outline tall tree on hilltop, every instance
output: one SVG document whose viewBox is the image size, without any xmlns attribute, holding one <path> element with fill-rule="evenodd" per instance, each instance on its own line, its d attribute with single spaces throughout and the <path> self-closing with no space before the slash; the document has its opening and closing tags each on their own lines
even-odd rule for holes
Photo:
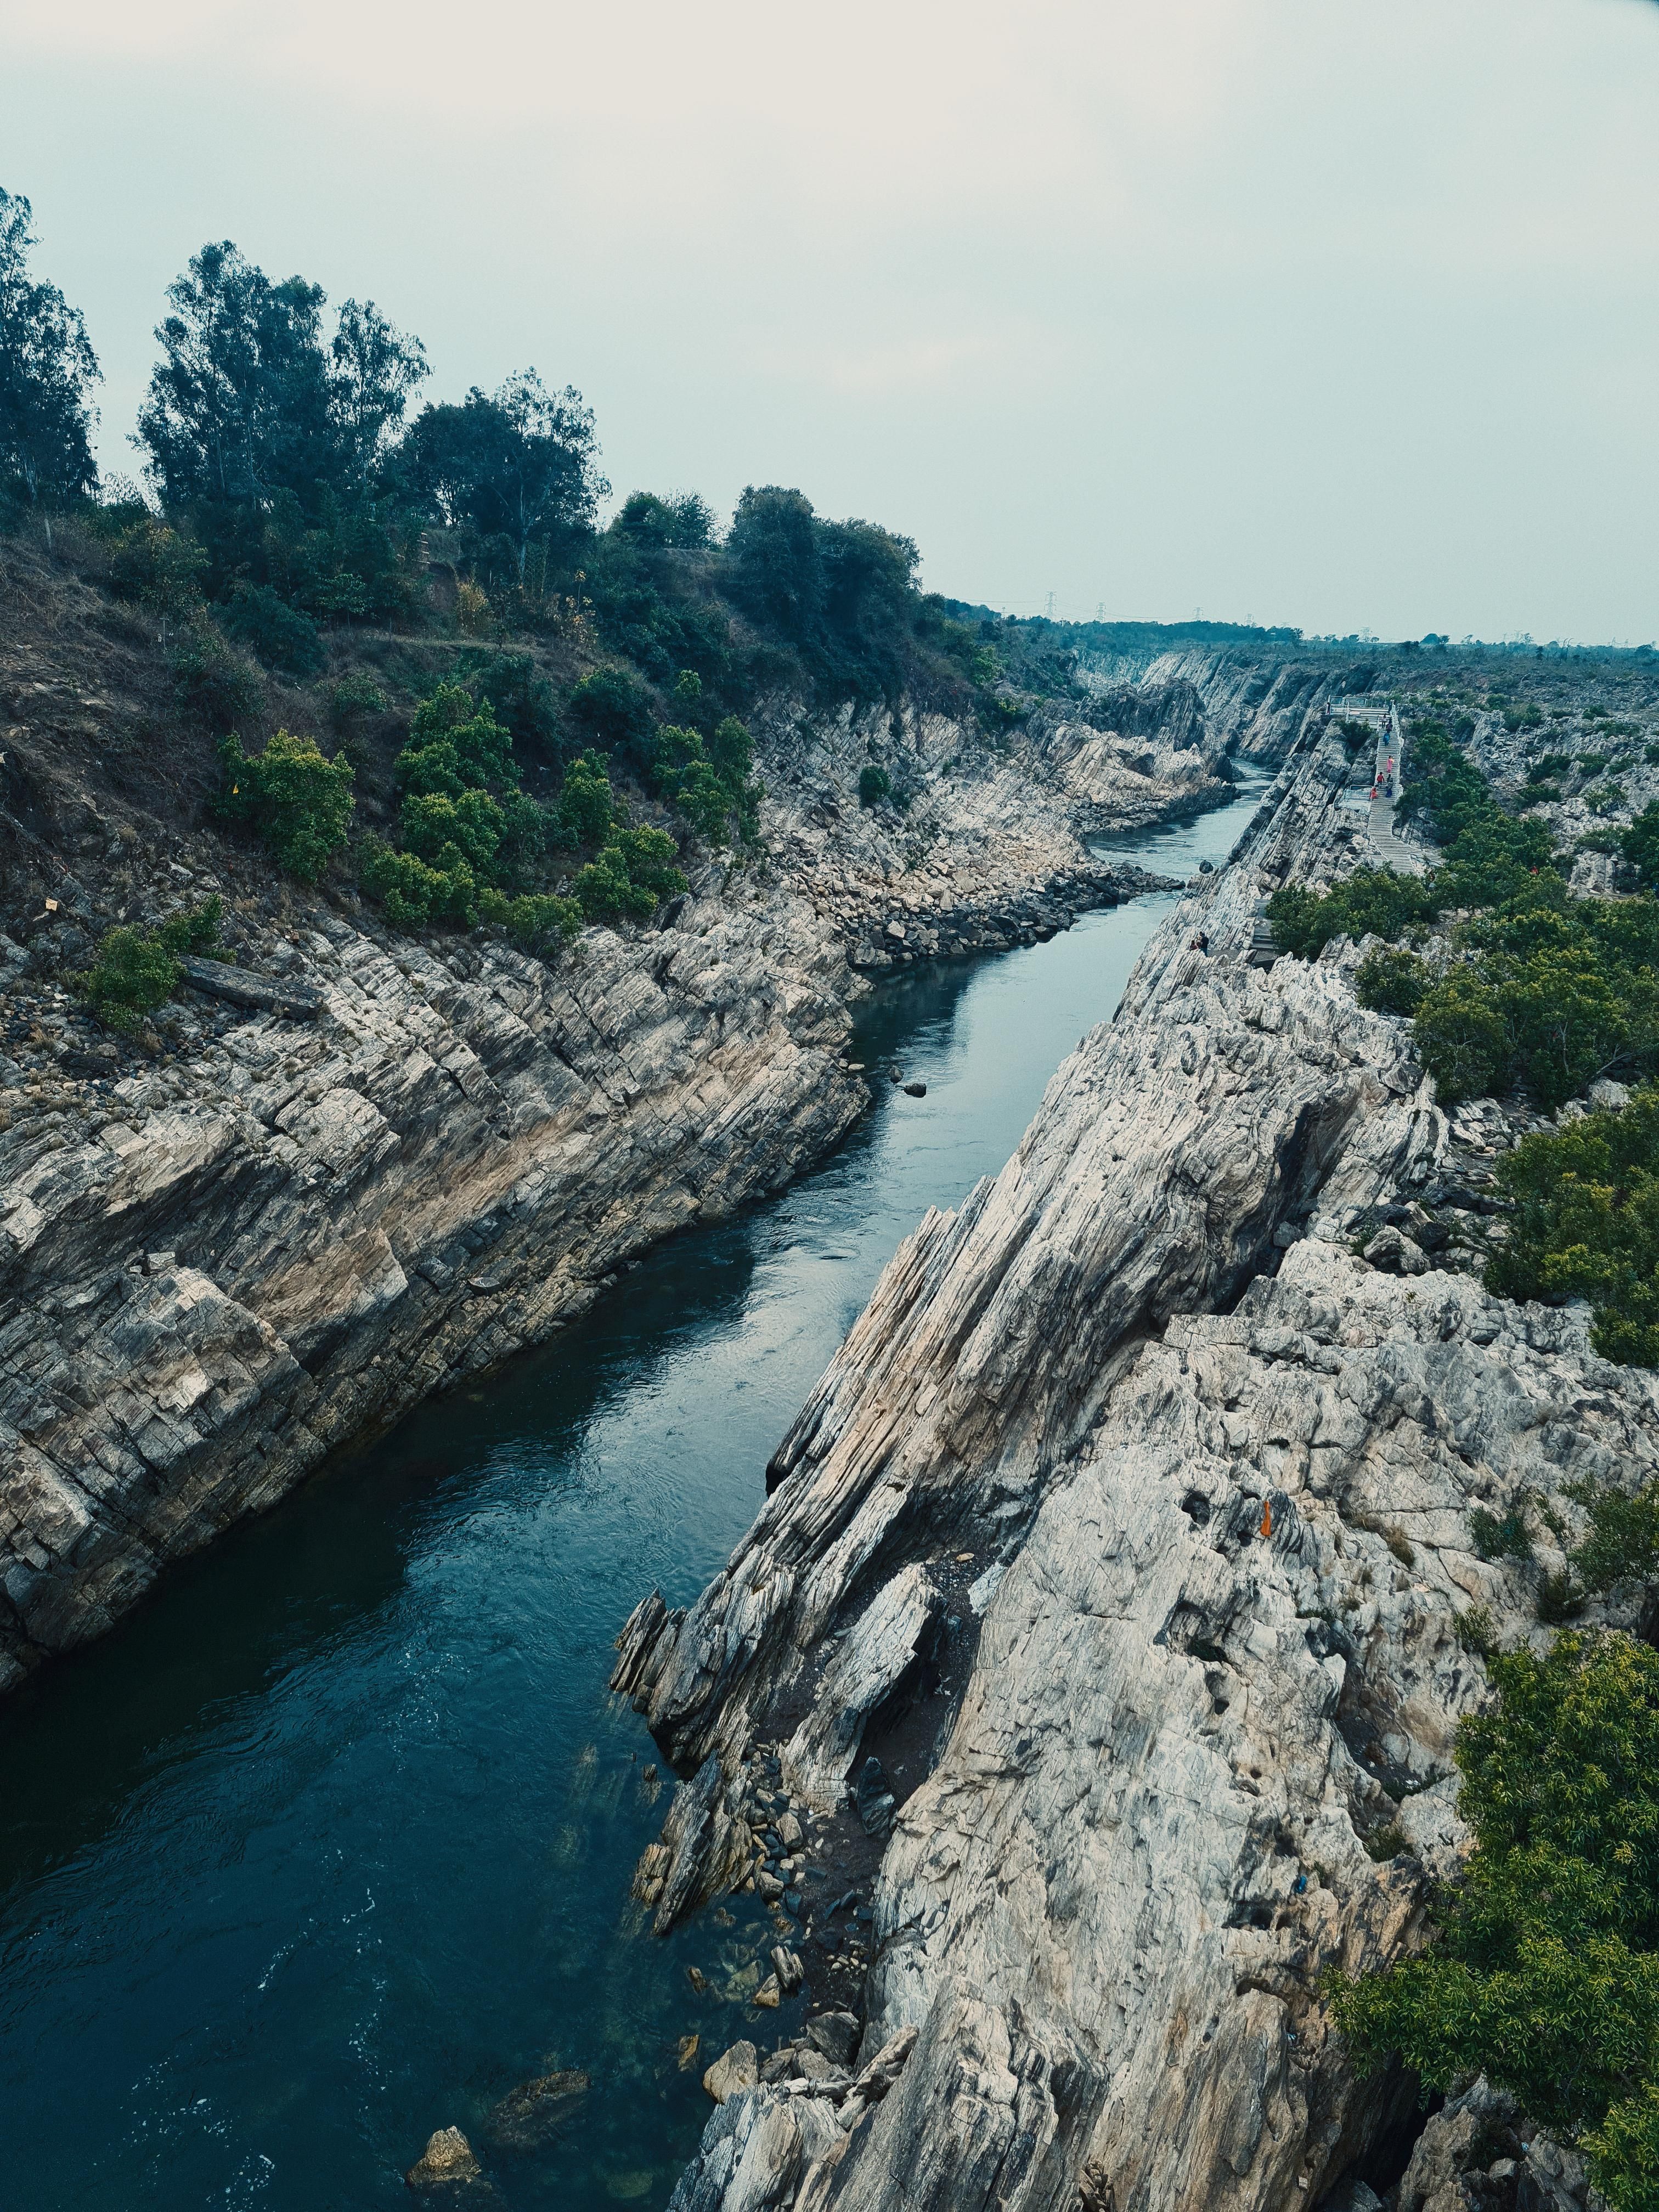
<svg viewBox="0 0 1659 2212">
<path fill-rule="evenodd" d="M 325 491 L 363 492 L 402 421 L 409 397 L 428 370 L 420 342 L 397 331 L 373 303 L 344 302 L 331 345 L 323 341 L 324 290 L 296 276 L 274 283 L 228 240 L 205 246 L 167 293 L 173 311 L 155 331 L 163 349 L 139 416 L 139 442 L 149 450 L 150 474 L 167 507 L 179 511 L 218 505 L 267 513 L 281 493 L 291 493 L 311 514 Z"/>
<path fill-rule="evenodd" d="M 598 469 L 598 446 L 593 415 L 574 386 L 550 393 L 533 368 L 509 379 L 490 397 L 475 386 L 462 404 L 428 405 L 415 421 L 396 456 L 392 472 L 401 489 L 451 527 L 471 526 L 488 539 L 504 541 L 518 580 L 522 583 L 529 547 L 538 538 L 591 530 L 599 500 L 610 489 Z"/>
<path fill-rule="evenodd" d="M 27 264 L 33 210 L 27 198 L 0 190 L 0 489 L 45 514 L 49 532 L 51 507 L 94 488 L 98 478 L 89 439 L 95 416 L 88 393 L 101 374 L 79 310 L 69 307 L 58 286 L 30 277 Z"/>
<path fill-rule="evenodd" d="M 351 463 L 360 487 L 368 485 L 401 431 L 407 404 L 416 386 L 429 373 L 421 341 L 396 331 L 372 301 L 362 303 L 348 299 L 342 307 L 331 349 L 331 405 L 336 422 L 349 447 Z"/>
</svg>

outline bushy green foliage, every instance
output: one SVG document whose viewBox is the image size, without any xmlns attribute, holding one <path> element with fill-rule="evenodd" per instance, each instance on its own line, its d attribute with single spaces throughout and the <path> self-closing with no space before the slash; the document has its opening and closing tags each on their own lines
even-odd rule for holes
<svg viewBox="0 0 1659 2212">
<path fill-rule="evenodd" d="M 312 738 L 278 729 L 258 755 L 246 754 L 237 736 L 226 736 L 218 745 L 224 774 L 217 809 L 223 817 L 252 826 L 282 867 L 303 882 L 316 882 L 335 853 L 344 847 L 355 805 L 355 769 L 343 755 L 329 760 Z"/>
<path fill-rule="evenodd" d="M 1372 1011 L 1407 1017 L 1416 1014 L 1432 983 L 1431 973 L 1422 959 L 1410 951 L 1393 947 L 1376 947 L 1361 963 L 1355 975 L 1356 994 L 1361 1005 Z"/>
<path fill-rule="evenodd" d="M 1614 1483 L 1592 1480 L 1568 1486 L 1568 1492 L 1586 1507 L 1591 1522 L 1589 1535 L 1570 1555 L 1571 1565 L 1588 1591 L 1601 1593 L 1630 1584 L 1648 1585 L 1659 1580 L 1659 1480 L 1650 1480 L 1632 1493 L 1620 1489 Z"/>
<path fill-rule="evenodd" d="M 524 749 L 556 759 L 565 747 L 562 720 L 553 687 L 528 654 L 507 652 L 473 652 L 462 656 L 452 681 L 464 687 L 481 707 L 488 706 L 509 736 L 515 750 Z"/>
<path fill-rule="evenodd" d="M 565 773 L 555 811 L 557 832 L 562 842 L 579 848 L 599 844 L 605 840 L 616 817 L 616 805 L 604 754 L 590 749 L 570 763 Z"/>
<path fill-rule="evenodd" d="M 181 977 L 180 956 L 206 951 L 216 943 L 222 917 L 222 902 L 216 896 L 171 918 L 150 932 L 120 927 L 104 936 L 94 966 L 77 981 L 78 994 L 106 1025 L 123 1034 L 136 1034 L 146 1017 L 173 995 Z"/>
<path fill-rule="evenodd" d="M 726 577 L 733 598 L 754 619 L 787 641 L 818 686 L 842 696 L 876 698 L 892 693 L 902 680 L 906 651 L 922 608 L 914 578 L 921 557 L 914 541 L 861 520 L 831 522 L 820 518 L 799 490 L 772 486 L 744 489 L 724 548 Z"/>
<path fill-rule="evenodd" d="M 1486 1285 L 1499 1296 L 1555 1300 L 1582 1296 L 1594 1306 L 1593 1343 L 1604 1358 L 1659 1367 L 1659 1087 L 1639 1090 L 1623 1110 L 1590 1113 L 1557 1133 L 1530 1135 L 1498 1163 L 1498 1184 L 1517 1205 L 1509 1236 L 1486 1266 Z"/>
<path fill-rule="evenodd" d="M 441 919 L 476 927 L 486 892 L 499 894 L 509 909 L 515 904 L 508 896 L 535 866 L 545 842 L 546 825 L 540 809 L 520 791 L 510 734 L 498 722 L 488 701 L 480 702 L 462 685 L 444 682 L 416 709 L 393 769 L 404 793 L 398 823 L 400 849 L 366 840 L 359 866 L 360 880 L 395 923 L 408 928 Z"/>
<path fill-rule="evenodd" d="M 703 548 L 711 543 L 714 519 L 707 501 L 695 493 L 673 494 L 665 498 L 642 491 L 630 493 L 610 526 L 611 534 L 641 546 L 658 550 Z"/>
<path fill-rule="evenodd" d="M 448 920 L 470 928 L 479 920 L 479 890 L 471 869 L 457 848 L 443 848 L 436 863 L 430 863 L 415 854 L 391 848 L 379 838 L 365 837 L 358 856 L 359 879 L 364 889 L 382 903 L 389 921 L 399 927 L 415 929 L 434 921 Z"/>
<path fill-rule="evenodd" d="M 133 515 L 118 532 L 110 554 L 109 581 L 115 596 L 138 603 L 166 621 L 186 618 L 201 609 L 208 556 L 194 540 L 145 513 Z"/>
<path fill-rule="evenodd" d="M 1457 1615 L 1455 1631 L 1460 1647 L 1475 1656 L 1488 1659 L 1498 1648 L 1498 1632 L 1491 1609 L 1482 1603 L 1467 1607 Z"/>
<path fill-rule="evenodd" d="M 1364 2063 L 1396 2053 L 1432 2087 L 1482 2070 L 1546 2127 L 1584 2151 L 1593 2181 L 1616 2212 L 1655 2212 L 1659 2204 L 1655 2076 L 1659 2051 L 1659 1654 L 1626 1635 L 1566 1632 L 1543 1660 L 1526 1649 L 1488 1660 L 1497 1699 L 1459 1728 L 1460 1811 L 1477 1838 L 1460 1882 L 1443 1899 L 1443 1936 L 1435 1948 L 1377 1974 L 1330 1983 L 1337 2024 Z"/>
<path fill-rule="evenodd" d="M 759 833 L 758 808 L 762 787 L 749 776 L 754 754 L 747 729 L 736 717 L 726 717 L 707 739 L 695 728 L 665 724 L 657 730 L 653 744 L 653 781 L 659 794 L 672 801 L 698 836 L 711 848 L 757 841 Z"/>
<path fill-rule="evenodd" d="M 240 581 L 234 586 L 229 599 L 220 616 L 221 625 L 229 635 L 248 647 L 266 665 L 301 678 L 313 675 L 322 666 L 325 656 L 318 628 L 308 617 L 284 601 L 270 586 Z"/>
<path fill-rule="evenodd" d="M 386 713 L 392 703 L 378 680 L 366 672 L 358 671 L 347 675 L 333 684 L 328 695 L 331 714 L 337 727 L 348 726 L 360 716 Z"/>
<path fill-rule="evenodd" d="M 1534 1541 L 1524 1510 L 1512 1507 L 1500 1517 L 1479 1506 L 1469 1512 L 1470 1538 L 1480 1558 L 1489 1562 L 1505 1557 L 1531 1559 Z"/>
<path fill-rule="evenodd" d="M 1623 832 L 1620 842 L 1622 855 L 1646 889 L 1659 889 L 1659 801 L 1650 802 Z"/>
<path fill-rule="evenodd" d="M 1397 938 L 1410 924 L 1431 917 L 1438 909 L 1432 886 L 1421 880 L 1378 866 L 1358 868 L 1322 896 L 1300 886 L 1286 886 L 1273 893 L 1267 904 L 1267 915 L 1280 948 L 1305 958 L 1313 958 L 1337 935 L 1358 938 L 1371 933 L 1386 939 Z"/>
<path fill-rule="evenodd" d="M 1418 881 L 1375 868 L 1360 868 L 1323 896 L 1294 885 L 1274 893 L 1267 912 L 1283 949 L 1311 958 L 1335 935 L 1373 933 L 1389 940 L 1449 909 L 1474 909 L 1475 917 L 1455 934 L 1455 957 L 1436 976 L 1404 951 L 1371 953 L 1356 979 L 1361 1002 L 1380 1011 L 1411 1014 L 1422 1060 L 1446 1103 L 1523 1083 L 1546 1109 L 1556 1109 L 1611 1067 L 1659 1067 L 1659 902 L 1645 898 L 1620 902 L 1572 898 L 1557 863 L 1547 825 L 1504 814 L 1483 778 L 1455 744 L 1431 731 L 1417 743 L 1410 793 L 1443 849 L 1443 864 Z"/>
<path fill-rule="evenodd" d="M 573 889 L 584 916 L 593 921 L 649 918 L 661 902 L 686 888 L 685 878 L 676 865 L 674 841 L 660 830 L 615 827 L 593 860 L 577 872 Z"/>
<path fill-rule="evenodd" d="M 191 631 L 171 655 L 171 665 L 179 709 L 209 732 L 224 733 L 260 714 L 264 702 L 264 690 L 258 672 L 244 656 L 234 651 L 211 626 L 204 623 Z"/>
<path fill-rule="evenodd" d="M 550 392 L 532 368 L 511 377 L 489 396 L 475 386 L 462 403 L 428 405 L 413 423 L 395 457 L 392 476 L 404 495 L 431 518 L 465 533 L 478 563 L 523 584 L 533 541 L 575 538 L 590 529 L 598 501 L 610 489 L 598 468 L 598 443 L 592 413 L 573 387 Z"/>
<path fill-rule="evenodd" d="M 858 790 L 860 807 L 870 808 L 890 798 L 893 788 L 891 779 L 884 769 L 872 762 L 860 769 Z"/>
<path fill-rule="evenodd" d="M 653 728 L 649 695 L 637 678 L 625 669 L 602 666 L 578 682 L 568 695 L 568 708 L 571 719 L 595 746 L 619 755 L 643 781 L 651 770 Z"/>
<path fill-rule="evenodd" d="M 501 927 L 516 941 L 532 949 L 572 943 L 581 929 L 582 910 L 575 899 L 549 894 L 522 894 L 512 899 L 488 885 L 477 894 L 477 910 L 482 921 Z"/>
</svg>

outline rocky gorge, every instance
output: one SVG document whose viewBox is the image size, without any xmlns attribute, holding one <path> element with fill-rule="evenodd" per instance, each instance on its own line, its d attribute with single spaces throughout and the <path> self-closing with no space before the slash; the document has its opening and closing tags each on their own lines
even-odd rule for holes
<svg viewBox="0 0 1659 2212">
<path fill-rule="evenodd" d="M 1659 1387 L 1595 1355 L 1583 1309 L 1514 1305 L 1489 1296 L 1448 1251 L 1448 1225 L 1479 1212 L 1492 1156 L 1513 1132 L 1495 1104 L 1445 1112 L 1414 1063 L 1405 1024 L 1358 1006 L 1346 939 L 1311 963 L 1262 953 L 1260 906 L 1278 884 L 1328 876 L 1352 860 L 1350 753 L 1310 724 L 1230 866 L 1181 902 L 1146 949 L 1120 1009 L 1060 1066 L 1016 1156 L 954 1212 L 931 1213 L 900 1250 L 772 1462 L 767 1503 L 726 1567 L 687 1609 L 645 1595 L 622 1633 L 615 1675 L 683 1779 L 635 1887 L 661 1930 L 732 1889 L 758 1887 L 830 2030 L 735 2047 L 708 2081 L 719 2106 L 673 2200 L 675 2212 L 825 2212 L 825 2208 L 1334 2208 L 1581 2204 L 1583 2172 L 1481 2086 L 1425 2130 L 1411 2081 L 1358 2076 L 1331 2028 L 1320 1977 L 1382 1963 L 1425 1939 L 1431 1886 L 1464 1849 L 1450 1755 L 1455 1726 L 1486 1695 L 1480 1618 L 1507 1644 L 1546 1642 L 1537 1591 L 1578 1525 L 1573 1482 L 1659 1468 Z M 1510 1509 L 1540 1498 L 1553 1531 L 1533 1563 L 1483 1558 L 1469 1515 Z"/>
<path fill-rule="evenodd" d="M 357 900 L 274 893 L 232 846 L 207 836 L 146 840 L 53 768 L 57 814 L 78 830 L 70 865 L 25 837 L 31 882 L 0 950 L 0 1689 L 119 1618 L 175 1559 L 284 1494 L 330 1450 L 570 1322 L 656 1240 L 781 1186 L 842 1137 L 869 1098 L 867 1073 L 848 1064 L 849 1011 L 871 975 L 935 957 L 1033 942 L 1152 879 L 1091 857 L 1078 832 L 1097 820 L 1145 821 L 1223 799 L 1237 718 L 1206 720 L 1198 689 L 1184 679 L 1120 691 L 1121 736 L 1055 717 L 998 750 L 940 715 L 842 717 L 807 726 L 786 702 L 762 735 L 767 855 L 758 866 L 708 866 L 647 930 L 592 929 L 553 966 L 499 941 L 398 937 Z M 210 895 L 222 898 L 231 961 L 191 962 L 186 994 L 144 1054 L 99 1032 L 73 998 L 73 974 L 96 932 L 137 912 L 164 915 Z M 906 809 L 860 807 L 857 775 L 878 744 L 905 784 Z M 38 680 L 13 689 L 19 712 L 52 712 L 59 687 Z M 15 757 L 30 761 L 31 724 L 12 726 Z"/>
</svg>

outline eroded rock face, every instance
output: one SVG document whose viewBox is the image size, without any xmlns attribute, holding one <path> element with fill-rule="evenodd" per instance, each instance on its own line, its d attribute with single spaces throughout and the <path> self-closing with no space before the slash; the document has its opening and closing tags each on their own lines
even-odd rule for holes
<svg viewBox="0 0 1659 2212">
<path fill-rule="evenodd" d="M 0 1692 L 46 1658 L 99 1632 L 139 1598 L 167 1564 L 284 1494 L 329 1449 L 574 1319 L 654 1241 L 782 1186 L 845 1133 L 869 1095 L 846 1054 L 860 970 L 1053 931 L 1144 879 L 1091 861 L 1075 832 L 1073 800 L 1025 760 L 975 753 L 960 726 L 910 716 L 901 732 L 916 793 L 908 815 L 849 805 L 870 734 L 849 715 L 817 744 L 807 777 L 799 732 L 770 733 L 768 874 L 710 866 L 655 929 L 585 932 L 575 952 L 552 968 L 502 945 L 442 937 L 414 943 L 319 905 L 304 927 L 244 940 L 237 969 L 206 964 L 208 994 L 172 1017 L 181 1055 L 167 1066 L 82 1058 L 53 963 L 70 944 L 54 924 L 6 970 L 43 1042 L 16 1062 L 0 1053 Z M 217 879 L 169 862 L 178 898 L 215 890 Z"/>
<path fill-rule="evenodd" d="M 1149 949 L 1119 1014 L 1060 1070 L 1015 1159 L 953 1215 L 933 1215 L 898 1255 L 775 1459 L 772 1496 L 726 1570 L 684 1616 L 647 1601 L 629 1624 L 618 1672 L 716 1830 L 739 1801 L 749 1752 L 814 1689 L 828 1694 L 779 1751 L 793 1784 L 830 1802 L 863 1690 L 891 1696 L 906 1631 L 940 1560 L 970 1559 L 983 1618 L 930 1686 L 939 1723 L 928 1774 L 902 1802 L 878 1875 L 863 2048 L 915 2038 L 892 2092 L 811 2159 L 798 2145 L 769 2172 L 767 2197 L 728 2193 L 709 2143 L 684 2186 L 686 2206 L 1113 2207 L 1119 2212 L 1265 2212 L 1319 2202 L 1412 2107 L 1409 2084 L 1351 2075 L 1317 1991 L 1323 1969 L 1373 1966 L 1421 1941 L 1428 1890 L 1464 1848 L 1449 1761 L 1455 1724 L 1485 1693 L 1484 1636 L 1459 1618 L 1483 1607 L 1506 1642 L 1537 1637 L 1538 1564 L 1480 1559 L 1468 1516 L 1542 1497 L 1571 1528 L 1576 1479 L 1659 1471 L 1659 1382 L 1594 1355 L 1583 1312 L 1508 1305 L 1420 1251 L 1398 1273 L 1354 1256 L 1355 1226 L 1444 1170 L 1454 1135 L 1410 1063 L 1403 1026 L 1356 1006 L 1349 947 L 1314 963 L 1255 964 L 1256 902 L 1280 875 L 1318 862 L 1345 763 L 1323 746 L 1279 781 L 1243 861 L 1176 912 Z M 677 1893 L 690 1902 L 730 1878 L 722 1864 L 676 1854 Z M 794 2091 L 762 2078 L 741 2123 L 756 2142 Z"/>
</svg>

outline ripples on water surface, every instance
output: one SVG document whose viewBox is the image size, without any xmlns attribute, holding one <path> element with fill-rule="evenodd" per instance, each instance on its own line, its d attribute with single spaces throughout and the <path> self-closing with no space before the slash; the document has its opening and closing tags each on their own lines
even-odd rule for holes
<svg viewBox="0 0 1659 2212">
<path fill-rule="evenodd" d="M 7 2126 L 0 2202 L 39 2212 L 228 2206 L 318 2212 L 409 2205 L 401 2177 L 434 2127 L 456 2122 L 479 2144 L 484 2115 L 516 2082 L 558 2065 L 593 2076 L 585 2110 L 543 2155 L 485 2154 L 503 2212 L 663 2205 L 708 2112 L 701 2069 L 748 2027 L 723 1990 L 757 1948 L 763 1923 L 748 1899 L 659 1943 L 640 1934 L 626 1894 L 632 1867 L 664 1810 L 645 1772 L 656 1753 L 638 1719 L 605 1691 L 613 1636 L 651 1584 L 685 1604 L 720 1565 L 763 1500 L 764 1464 L 902 1237 L 930 1205 L 951 1206 L 1012 1152 L 1058 1061 L 1113 1007 L 1166 898 L 1090 915 L 1049 945 L 906 976 L 883 988 L 862 1018 L 859 1056 L 928 1084 L 922 1101 L 889 1090 L 836 1158 L 778 1200 L 659 1249 L 582 1322 L 477 1387 L 424 1406 L 372 1449 L 337 1455 L 285 1505 L 183 1569 L 118 1632 L 58 1668 L 0 1715 L 0 2071 Z M 1113 842 L 1115 850 L 1176 875 L 1228 852 L 1260 788 L 1248 799 L 1180 829 Z M 703 2049 L 691 2071 L 677 2068 L 678 2039 L 698 2033 Z M 799 2002 L 752 2032 L 773 2042 L 799 2014 Z"/>
</svg>

